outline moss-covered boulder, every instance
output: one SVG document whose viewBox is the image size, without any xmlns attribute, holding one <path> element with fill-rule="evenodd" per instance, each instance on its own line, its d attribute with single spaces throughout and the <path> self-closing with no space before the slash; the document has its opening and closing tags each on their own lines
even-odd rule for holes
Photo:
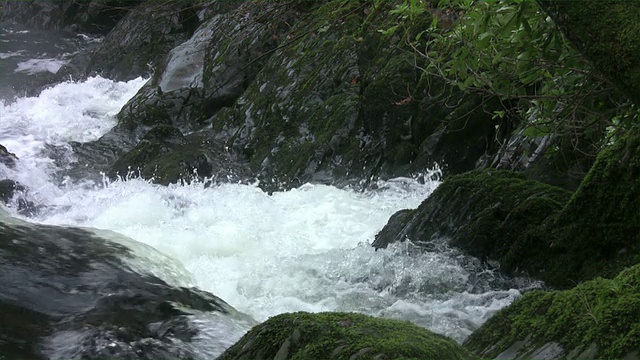
<svg viewBox="0 0 640 360">
<path fill-rule="evenodd" d="M 298 312 L 289 314 L 278 315 L 255 327 L 239 341 L 220 356 L 218 360 L 245 360 L 275 359 L 280 360 L 333 359 L 338 360 L 356 359 L 360 360 L 373 359 L 435 360 L 458 359 L 472 360 L 473 356 L 452 340 L 407 322 L 375 318 L 361 314 L 347 313 L 324 313 L 314 314 Z"/>
<path fill-rule="evenodd" d="M 373 246 L 377 248 L 386 247 L 389 243 L 409 239 L 418 244 L 427 244 L 432 240 L 443 237 L 450 239 L 451 244 L 474 256 L 499 262 L 501 270 L 509 273 L 523 271 L 533 275 L 541 275 L 545 270 L 551 239 L 545 235 L 543 224 L 552 215 L 559 212 L 570 198 L 571 193 L 560 188 L 525 179 L 524 175 L 502 170 L 486 170 L 467 173 L 450 177 L 443 182 L 416 210 L 404 211 L 393 216 L 383 230 L 376 236 Z"/>
<path fill-rule="evenodd" d="M 553 230 L 549 235 L 553 237 L 550 249 L 552 253 L 558 254 L 557 260 L 550 262 L 547 269 L 559 279 L 553 281 L 568 287 L 580 281 L 598 276 L 613 277 L 626 267 L 640 263 L 640 128 L 636 127 L 624 132 L 619 133 L 613 144 L 601 151 L 594 165 L 571 199 L 550 225 Z"/>
<path fill-rule="evenodd" d="M 477 171 L 448 178 L 418 209 L 399 213 L 391 218 L 388 224 L 376 237 L 373 247 L 384 247 L 391 242 L 409 239 L 418 243 L 427 243 L 436 237 L 448 237 L 451 243 L 472 255 L 498 261 L 502 270 L 509 272 L 522 271 L 546 281 L 549 285 L 566 288 L 597 276 L 612 277 L 626 267 L 640 263 L 640 129 L 635 127 L 618 135 L 613 144 L 602 150 L 592 168 L 575 193 L 525 179 L 524 175 L 495 170 Z"/>
<path fill-rule="evenodd" d="M 177 128 L 167 125 L 159 125 L 150 130 L 133 149 L 119 158 L 111 167 L 110 174 L 125 177 L 129 175 L 139 176 L 152 180 L 157 183 L 165 185 L 183 180 L 202 180 L 206 178 L 212 178 L 224 182 L 236 182 L 250 179 L 250 171 L 246 163 L 226 150 L 223 143 L 215 140 L 205 132 L 199 132 L 184 136 Z"/>
<path fill-rule="evenodd" d="M 640 354 L 640 265 L 636 265 L 623 271 L 616 277 L 610 280 L 599 278 L 583 283 L 570 290 L 546 292 L 542 291 L 531 291 L 508 307 L 499 312 L 471 335 L 464 344 L 465 348 L 485 358 L 534 359 L 538 358 L 555 359 L 637 359 Z"/>
</svg>

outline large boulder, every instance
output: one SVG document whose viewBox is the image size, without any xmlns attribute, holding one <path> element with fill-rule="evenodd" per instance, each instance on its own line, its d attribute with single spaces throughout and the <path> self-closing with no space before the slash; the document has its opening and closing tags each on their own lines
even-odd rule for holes
<svg viewBox="0 0 640 360">
<path fill-rule="evenodd" d="M 10 359 L 97 359 L 112 358 L 135 359 L 208 359 L 218 354 L 234 340 L 227 337 L 212 337 L 210 343 L 199 346 L 194 343 L 195 339 L 206 334 L 207 328 L 217 334 L 238 333 L 230 319 L 240 315 L 220 298 L 200 290 L 172 285 L 161 279 L 160 274 L 180 274 L 181 270 L 166 259 L 161 263 L 151 259 L 138 257 L 129 246 L 135 246 L 147 253 L 154 251 L 115 234 L 85 229 L 31 224 L 14 219 L 0 212 L 0 324 L 0 354 Z M 189 278 L 171 278 L 177 284 L 186 282 Z M 209 349 L 216 348 L 217 354 L 203 350 L 202 346 Z M 163 255 L 155 253 L 151 257 L 162 260 Z"/>
<path fill-rule="evenodd" d="M 621 272 L 618 276 L 611 280 L 599 278 L 583 283 L 570 290 L 546 292 L 542 291 L 531 291 L 508 307 L 499 312 L 471 335 L 464 343 L 465 348 L 484 358 L 511 359 L 639 359 L 640 353 L 640 265 L 636 265 Z"/>
<path fill-rule="evenodd" d="M 406 210 L 396 214 L 376 237 L 373 246 L 380 248 L 392 242 L 410 239 L 415 242 L 427 244 L 438 236 L 448 238 L 453 245 L 472 255 L 497 261 L 505 272 L 525 272 L 557 287 L 570 287 L 582 281 L 599 276 L 612 277 L 626 267 L 640 263 L 640 129 L 635 127 L 619 134 L 614 143 L 601 151 L 595 163 L 575 193 L 525 179 L 521 174 L 495 170 L 478 171 L 450 177 L 427 199 L 415 210 Z"/>
<path fill-rule="evenodd" d="M 333 359 L 338 360 L 357 359 L 362 360 L 373 359 L 438 360 L 461 359 L 470 360 L 475 358 L 452 340 L 410 323 L 395 320 L 379 319 L 360 314 L 350 313 L 324 313 L 314 314 L 299 312 L 288 314 L 278 315 L 255 327 L 239 341 L 220 356 L 217 360 L 258 360 L 275 359 L 279 360 L 296 359 Z"/>
<path fill-rule="evenodd" d="M 549 258 L 548 249 L 552 239 L 543 235 L 542 227 L 552 215 L 559 212 L 569 200 L 571 193 L 559 188 L 525 179 L 524 175 L 502 170 L 484 170 L 449 177 L 415 210 L 406 210 L 393 215 L 386 226 L 376 236 L 372 246 L 384 249 L 390 242 L 409 240 L 426 247 L 433 241 L 440 238 L 449 239 L 449 243 L 467 253 L 485 260 L 498 261 L 501 270 L 510 273 L 524 272 L 534 276 L 543 276 Z"/>
<path fill-rule="evenodd" d="M 211 127 L 217 140 L 225 141 L 230 150 L 247 159 L 252 170 L 260 175 L 262 187 L 272 189 L 295 186 L 308 181 L 352 184 L 364 179 L 363 187 L 374 177 L 404 176 L 422 171 L 438 162 L 450 173 L 472 170 L 483 153 L 497 150 L 495 121 L 489 114 L 500 104 L 456 91 L 434 78 L 427 78 L 415 65 L 416 57 L 404 44 L 404 36 L 385 36 L 377 31 L 403 21 L 390 13 L 392 5 L 372 6 L 370 2 L 348 4 L 333 1 L 301 3 L 290 6 L 261 2 L 243 3 L 204 20 L 191 39 L 174 48 L 160 65 L 152 79 L 120 112 L 118 128 L 140 138 L 155 125 L 173 125 L 185 133 Z M 427 16 L 423 23 L 411 25 L 417 29 L 430 22 Z M 221 28 L 234 29 L 230 34 L 216 30 Z"/>
</svg>

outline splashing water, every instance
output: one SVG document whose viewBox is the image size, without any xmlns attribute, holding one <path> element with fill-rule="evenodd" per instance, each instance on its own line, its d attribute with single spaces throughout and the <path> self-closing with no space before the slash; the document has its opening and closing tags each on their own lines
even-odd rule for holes
<svg viewBox="0 0 640 360">
<path fill-rule="evenodd" d="M 411 179 L 398 179 L 380 183 L 377 190 L 360 192 L 323 185 L 305 185 L 300 188 L 268 195 L 255 186 L 236 184 L 223 184 L 207 187 L 200 183 L 161 186 L 139 179 L 91 184 L 58 186 L 51 180 L 56 168 L 43 151 L 48 144 L 63 146 L 69 142 L 95 140 L 115 125 L 114 117 L 120 108 L 145 82 L 141 78 L 123 84 L 96 77 L 80 83 L 64 83 L 42 92 L 38 97 L 22 98 L 10 104 L 0 104 L 0 142 L 20 158 L 15 170 L 0 165 L 0 178 L 13 178 L 25 184 L 45 208 L 33 221 L 50 224 L 69 224 L 111 230 L 159 250 L 187 271 L 185 276 L 173 276 L 174 272 L 156 272 L 173 283 L 198 286 L 217 295 L 239 310 L 259 321 L 280 313 L 295 311 L 355 311 L 378 316 L 405 319 L 462 341 L 492 314 L 519 296 L 519 289 L 489 286 L 496 275 L 484 270 L 477 260 L 463 256 L 443 244 L 438 252 L 415 252 L 409 242 L 393 245 L 389 249 L 376 251 L 369 244 L 392 214 L 401 209 L 417 207 L 438 185 L 437 181 L 418 182 Z M 155 256 L 145 246 L 133 247 L 143 258 Z M 532 286 L 531 282 L 523 281 L 518 288 Z"/>
</svg>

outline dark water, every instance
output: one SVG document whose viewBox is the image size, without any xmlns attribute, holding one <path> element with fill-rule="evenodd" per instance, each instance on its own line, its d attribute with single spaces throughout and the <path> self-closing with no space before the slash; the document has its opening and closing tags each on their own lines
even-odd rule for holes
<svg viewBox="0 0 640 360">
<path fill-rule="evenodd" d="M 10 101 L 16 97 L 28 95 L 34 95 L 44 86 L 62 80 L 70 80 L 57 74 L 60 68 L 68 63 L 83 50 L 99 43 L 102 39 L 82 34 L 60 31 L 28 30 L 18 25 L 4 22 L 0 24 L 0 100 Z"/>
</svg>

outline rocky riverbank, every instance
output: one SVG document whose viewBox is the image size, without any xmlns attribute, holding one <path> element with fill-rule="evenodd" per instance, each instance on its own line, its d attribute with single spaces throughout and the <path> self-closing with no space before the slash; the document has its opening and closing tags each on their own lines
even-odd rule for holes
<svg viewBox="0 0 640 360">
<path fill-rule="evenodd" d="M 439 163 L 445 176 L 442 185 L 415 210 L 404 210 L 394 215 L 372 244 L 378 249 L 406 239 L 427 250 L 440 240 L 482 260 L 492 270 L 515 276 L 532 276 L 559 290 L 530 292 L 477 330 L 462 347 L 437 335 L 404 324 L 345 314 L 294 314 L 280 316 L 258 326 L 224 354 L 221 359 L 275 358 L 280 359 L 315 358 L 331 353 L 333 358 L 467 358 L 471 356 L 505 358 L 638 358 L 640 340 L 638 266 L 640 262 L 640 131 L 637 124 L 610 130 L 595 126 L 591 137 L 600 140 L 597 158 L 585 155 L 584 146 L 563 135 L 524 136 L 527 118 L 494 115 L 508 107 L 499 96 L 484 96 L 461 89 L 421 70 L 416 44 L 427 47 L 427 37 L 415 36 L 437 17 L 458 15 L 426 11 L 418 18 L 398 16 L 393 3 L 376 1 L 281 2 L 149 1 L 2 1 L 1 20 L 32 28 L 87 33 L 105 37 L 42 81 L 48 84 L 97 75 L 122 80 L 149 75 L 148 83 L 119 111 L 117 125 L 97 141 L 72 144 L 76 159 L 68 162 L 63 175 L 73 179 L 138 175 L 162 185 L 194 180 L 214 182 L 256 182 L 266 191 L 290 189 L 309 182 L 366 189 L 376 185 L 374 180 L 416 175 Z M 199 290 L 169 286 L 158 278 L 132 271 L 122 261 L 128 246 L 109 242 L 83 229 L 24 225 L 5 218 L 0 226 L 4 263 L 25 278 L 3 278 L 4 288 L 16 289 L 0 298 L 4 321 L 15 328 L 1 335 L 0 351 L 14 357 L 47 357 L 47 346 L 61 346 L 53 333 L 73 334 L 82 345 L 66 355 L 73 357 L 127 356 L 192 358 L 193 354 L 172 346 L 175 341 L 191 343 L 195 332 L 189 322 L 194 312 L 235 313 L 224 301 Z M 622 79 L 601 58 L 610 53 L 590 44 L 589 24 L 573 20 L 594 10 L 590 6 L 580 10 L 541 3 L 566 34 L 637 108 L 637 60 L 621 50 L 619 72 L 632 74 Z M 0 199 L 5 203 L 30 191 L 12 179 L 0 179 Z M 634 50 L 640 31 L 632 20 L 619 23 L 620 42 Z M 67 296 L 60 304 L 25 301 L 50 292 Z M 19 159 L 0 144 L 0 163 L 10 169 Z M 616 16 L 621 1 L 612 1 L 606 16 Z M 26 215 L 38 208 L 22 199 Z M 383 33 L 394 26 L 403 31 Z M 416 43 L 404 38 L 411 33 Z"/>
</svg>

